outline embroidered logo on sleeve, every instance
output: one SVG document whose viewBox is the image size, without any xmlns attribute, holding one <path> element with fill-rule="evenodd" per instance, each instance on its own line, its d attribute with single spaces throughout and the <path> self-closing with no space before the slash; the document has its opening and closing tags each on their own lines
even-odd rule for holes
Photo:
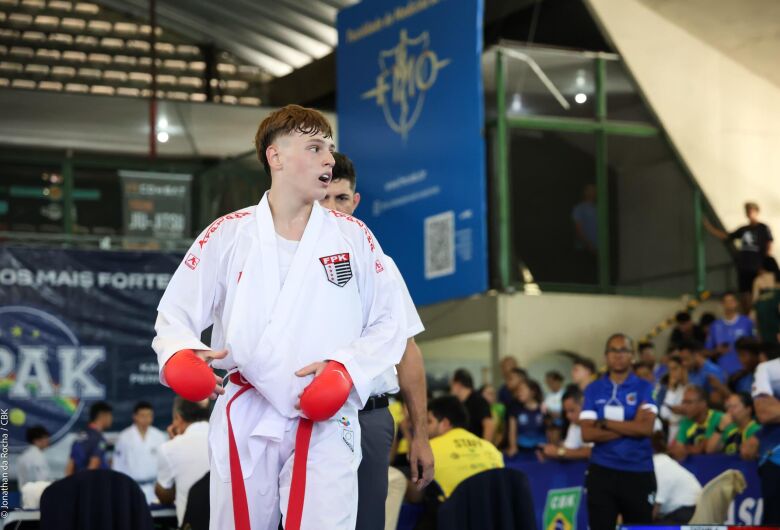
<svg viewBox="0 0 780 530">
<path fill-rule="evenodd" d="M 377 259 L 375 262 L 375 269 L 377 274 L 383 272 L 384 270 L 384 268 L 380 261 Z"/>
<path fill-rule="evenodd" d="M 326 276 L 328 281 L 340 287 L 346 285 L 353 275 L 350 263 L 350 257 L 349 253 L 343 253 L 319 258 L 324 268 Z"/>
<path fill-rule="evenodd" d="M 187 265 L 190 269 L 195 270 L 198 265 L 200 261 L 200 259 L 194 255 L 195 254 L 190 253 L 185 260 L 185 265 Z"/>
<path fill-rule="evenodd" d="M 375 246 L 372 234 L 368 228 L 363 222 L 358 219 L 346 214 L 333 210 L 327 210 L 337 218 L 342 218 L 350 222 L 354 223 L 363 230 L 370 248 L 372 252 L 375 250 Z"/>
</svg>

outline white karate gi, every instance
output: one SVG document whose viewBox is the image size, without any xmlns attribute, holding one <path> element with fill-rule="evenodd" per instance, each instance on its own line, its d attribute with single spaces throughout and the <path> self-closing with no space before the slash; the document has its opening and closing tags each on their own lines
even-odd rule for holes
<svg viewBox="0 0 780 530">
<path fill-rule="evenodd" d="M 286 513 L 299 411 L 295 407 L 300 393 L 313 379 L 296 377 L 293 372 L 313 362 L 331 359 L 343 363 L 355 384 L 347 402 L 330 420 L 315 423 L 308 455 L 306 493 L 302 521 L 302 529 L 353 530 L 357 505 L 357 469 L 361 458 L 358 413 L 372 392 L 372 380 L 401 360 L 406 342 L 401 291 L 396 279 L 385 271 L 384 254 L 370 230 L 358 219 L 322 208 L 316 202 L 282 287 L 280 280 L 276 235 L 266 194 L 259 205 L 229 214 L 213 222 L 198 238 L 175 273 L 159 305 L 154 343 L 161 371 L 166 361 L 180 349 L 228 350 L 227 358 L 213 362 L 213 367 L 239 371 L 253 387 L 231 404 L 231 419 L 244 478 L 252 530 L 276 530 L 280 513 Z M 226 405 L 240 388 L 231 382 L 217 401 L 210 420 L 211 528 L 225 530 L 234 529 Z M 200 342 L 201 331 L 213 323 L 211 346 Z"/>
<path fill-rule="evenodd" d="M 148 503 L 153 503 L 157 501 L 154 489 L 157 473 L 158 448 L 168 440 L 168 435 L 162 431 L 152 426 L 148 428 L 143 438 L 136 425 L 132 425 L 121 431 L 117 438 L 111 467 L 116 471 L 126 474 L 132 478 L 138 483 L 145 495 Z"/>
</svg>

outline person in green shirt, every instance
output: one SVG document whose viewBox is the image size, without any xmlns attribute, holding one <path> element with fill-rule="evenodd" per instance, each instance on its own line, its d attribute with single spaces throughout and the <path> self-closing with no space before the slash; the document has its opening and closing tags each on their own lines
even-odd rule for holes
<svg viewBox="0 0 780 530">
<path fill-rule="evenodd" d="M 738 455 L 745 460 L 753 460 L 757 459 L 759 442 L 756 434 L 761 427 L 754 419 L 753 401 L 750 395 L 746 393 L 736 393 L 729 396 L 726 402 L 726 413 L 722 417 L 715 431 L 707 441 L 706 448 L 706 453 L 717 453 L 721 452 L 730 455 Z"/>
<path fill-rule="evenodd" d="M 689 385 L 685 390 L 683 395 L 682 406 L 684 416 L 680 422 L 677 436 L 669 448 L 669 454 L 679 461 L 683 460 L 689 455 L 705 454 L 707 440 L 711 438 L 721 420 L 723 413 L 708 407 L 706 392 L 701 386 Z"/>
</svg>

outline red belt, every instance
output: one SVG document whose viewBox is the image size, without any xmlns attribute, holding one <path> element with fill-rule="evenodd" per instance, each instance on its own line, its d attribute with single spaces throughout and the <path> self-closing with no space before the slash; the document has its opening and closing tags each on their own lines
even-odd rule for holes
<svg viewBox="0 0 780 530">
<path fill-rule="evenodd" d="M 230 411 L 233 401 L 252 387 L 237 371 L 229 375 L 229 381 L 241 387 L 237 393 L 228 401 L 227 410 L 229 445 L 229 453 L 234 522 L 235 530 L 251 530 L 247 499 L 239 455 L 230 417 Z M 295 452 L 286 524 L 286 530 L 299 530 L 301 522 L 305 493 L 306 477 L 306 467 L 308 452 L 313 425 L 311 420 L 301 417 L 296 435 Z"/>
</svg>

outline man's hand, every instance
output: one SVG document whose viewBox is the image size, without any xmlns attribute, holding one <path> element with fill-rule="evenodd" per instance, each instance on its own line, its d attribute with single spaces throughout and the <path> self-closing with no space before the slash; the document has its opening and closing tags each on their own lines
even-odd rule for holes
<svg viewBox="0 0 780 530">
<path fill-rule="evenodd" d="M 409 460 L 411 468 L 411 481 L 416 487 L 418 491 L 424 489 L 427 485 L 431 483 L 434 477 L 434 458 L 428 437 L 424 435 L 418 435 L 411 439 L 409 447 Z M 420 467 L 422 468 L 422 476 L 419 472 Z"/>
<path fill-rule="evenodd" d="M 170 424 L 166 429 L 166 431 L 171 439 L 175 437 L 179 434 L 180 434 L 173 424 Z"/>
<path fill-rule="evenodd" d="M 329 363 L 326 361 L 321 361 L 312 363 L 302 368 L 295 372 L 295 375 L 299 377 L 305 377 L 313 374 L 315 378 L 320 375 L 327 365 Z M 300 400 L 302 393 L 298 395 L 298 399 L 295 406 L 296 409 L 300 409 Z"/>
<path fill-rule="evenodd" d="M 547 443 L 542 448 L 542 454 L 547 458 L 552 458 L 554 459 L 559 458 L 559 447 L 553 444 Z"/>
<path fill-rule="evenodd" d="M 194 350 L 195 354 L 209 364 L 214 360 L 225 358 L 228 354 L 227 350 L 214 351 L 208 350 Z M 225 393 L 223 386 L 222 387 L 223 378 L 216 374 L 214 374 L 215 380 L 215 389 L 209 397 L 209 399 L 215 400 L 220 395 Z"/>
</svg>

